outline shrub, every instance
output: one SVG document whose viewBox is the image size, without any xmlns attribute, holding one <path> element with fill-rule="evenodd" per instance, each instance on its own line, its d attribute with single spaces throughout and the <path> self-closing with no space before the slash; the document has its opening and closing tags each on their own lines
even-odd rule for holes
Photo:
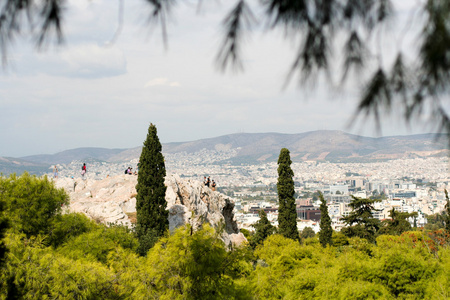
<svg viewBox="0 0 450 300">
<path fill-rule="evenodd" d="M 52 181 L 49 181 L 47 177 L 40 178 L 25 173 L 19 177 L 14 174 L 7 178 L 0 177 L 0 201 L 6 201 L 7 213 L 11 221 L 12 228 L 17 232 L 24 232 L 28 237 L 40 234 L 48 234 L 54 217 L 61 212 L 61 207 L 69 202 L 69 198 L 63 189 L 57 189 Z"/>
</svg>

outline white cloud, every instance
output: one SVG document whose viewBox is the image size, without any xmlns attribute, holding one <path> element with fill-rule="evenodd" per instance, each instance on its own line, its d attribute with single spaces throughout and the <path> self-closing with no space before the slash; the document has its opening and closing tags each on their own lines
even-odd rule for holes
<svg viewBox="0 0 450 300">
<path fill-rule="evenodd" d="M 125 57 L 122 51 L 116 47 L 101 47 L 97 45 L 88 44 L 90 45 L 83 45 L 70 47 L 61 52 L 61 54 L 56 56 L 53 54 L 46 55 L 42 61 L 43 65 L 41 70 L 51 75 L 59 76 L 83 78 L 101 78 L 121 75 L 126 73 L 127 69 L 127 65 Z"/>
<path fill-rule="evenodd" d="M 148 87 L 160 86 L 164 86 L 179 87 L 180 85 L 179 83 L 175 81 L 171 82 L 167 79 L 169 78 L 156 78 L 149 80 L 145 85 L 146 89 Z"/>
</svg>

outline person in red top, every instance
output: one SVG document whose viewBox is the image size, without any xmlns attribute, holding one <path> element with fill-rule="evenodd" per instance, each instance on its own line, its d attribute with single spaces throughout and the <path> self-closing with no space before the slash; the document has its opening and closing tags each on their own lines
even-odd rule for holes
<svg viewBox="0 0 450 300">
<path fill-rule="evenodd" d="M 86 165 L 87 164 L 83 163 L 81 175 L 82 175 L 83 178 L 84 176 L 87 171 Z"/>
</svg>

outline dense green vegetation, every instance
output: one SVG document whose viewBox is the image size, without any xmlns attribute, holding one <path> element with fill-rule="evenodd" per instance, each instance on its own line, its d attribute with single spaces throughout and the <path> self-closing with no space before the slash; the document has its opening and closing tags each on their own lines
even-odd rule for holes
<svg viewBox="0 0 450 300">
<path fill-rule="evenodd" d="M 374 237 L 374 242 L 355 236 L 349 238 L 342 233 L 332 232 L 333 244 L 322 247 L 317 236 L 307 227 L 301 234 L 303 243 L 272 232 L 273 228 L 264 219 L 256 225 L 257 231 L 253 236 L 246 232 L 250 241 L 254 236 L 253 245 L 245 244 L 231 249 L 222 242 L 220 232 L 207 225 L 195 232 L 190 226 L 181 227 L 171 234 L 166 232 L 144 256 L 139 255 L 139 243 L 135 233 L 124 227 L 98 224 L 81 214 L 62 213 L 60 202 L 66 203 L 67 196 L 46 178 L 40 179 L 26 174 L 20 177 L 0 178 L 0 211 L 9 222 L 1 222 L 0 231 L 3 245 L 7 248 L 4 263 L 0 265 L 0 299 L 248 299 L 445 299 L 450 297 L 450 237 L 444 228 L 436 231 L 423 230 L 398 232 L 389 230 L 389 234 L 379 234 Z M 34 215 L 27 215 L 39 230 L 30 230 L 21 216 L 26 215 L 29 209 L 33 209 Z M 393 223 L 380 225 L 384 228 L 393 228 Z M 403 218 L 396 216 L 401 226 Z M 29 183 L 21 187 L 17 184 L 24 182 Z"/>
<path fill-rule="evenodd" d="M 144 257 L 150 248 L 155 244 L 159 237 L 165 234 L 169 226 L 167 204 L 165 199 L 166 187 L 164 183 L 166 172 L 164 158 L 162 154 L 162 146 L 157 135 L 156 125 L 150 124 L 145 142 L 141 152 L 138 179 L 138 183 L 136 187 L 137 194 L 136 201 L 136 211 L 137 215 L 136 232 L 139 242 L 138 252 Z"/>
</svg>

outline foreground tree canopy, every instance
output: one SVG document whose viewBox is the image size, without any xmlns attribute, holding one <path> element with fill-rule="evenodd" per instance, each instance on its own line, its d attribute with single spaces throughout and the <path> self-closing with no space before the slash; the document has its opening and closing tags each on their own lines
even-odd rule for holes
<svg viewBox="0 0 450 300">
<path fill-rule="evenodd" d="M 302 244 L 296 240 L 272 233 L 272 227 L 260 223 L 264 239 L 259 239 L 254 249 L 247 244 L 229 249 L 220 238 L 221 232 L 207 225 L 196 231 L 187 225 L 159 238 L 145 257 L 138 254 L 140 244 L 135 233 L 124 227 L 97 224 L 82 214 L 69 213 L 61 214 L 60 205 L 48 206 L 45 202 L 61 204 L 67 196 L 46 178 L 39 179 L 26 174 L 20 177 L 13 175 L 8 178 L 0 177 L 0 217 L 8 219 L 9 225 L 0 223 L 0 249 L 4 259 L 0 266 L 0 299 L 367 299 L 450 299 L 450 234 L 443 229 L 435 231 L 407 231 L 399 235 L 378 235 L 373 243 L 358 237 L 346 237 L 342 234 L 333 232 L 333 244 L 323 248 L 317 236 L 305 237 Z M 26 213 L 31 206 L 35 214 L 30 217 L 39 230 L 30 231 L 20 216 Z M 28 184 L 21 187 L 17 183 Z"/>
<path fill-rule="evenodd" d="M 426 117 L 436 130 L 443 133 L 450 133 L 450 116 L 445 104 L 449 102 L 450 70 L 450 2 L 446 0 L 428 0 L 418 1 L 415 8 L 411 10 L 407 27 L 400 31 L 396 41 L 397 48 L 394 60 L 383 59 L 383 45 L 389 42 L 381 38 L 389 31 L 387 27 L 395 16 L 393 0 L 373 0 L 369 1 L 349 0 L 319 0 L 315 1 L 301 0 L 261 0 L 257 2 L 248 0 L 235 0 L 235 6 L 224 16 L 223 25 L 225 32 L 222 45 L 217 56 L 217 62 L 223 70 L 232 67 L 240 70 L 243 66 L 240 53 L 242 40 L 259 24 L 265 24 L 269 30 L 281 28 L 285 30 L 287 39 L 298 41 L 298 50 L 290 67 L 290 78 L 297 73 L 302 82 L 315 78 L 319 75 L 339 74 L 340 80 L 345 81 L 353 72 L 366 80 L 355 115 L 372 116 L 378 123 L 380 115 L 391 111 L 393 107 L 400 108 L 399 112 L 407 122 Z M 5 62 L 7 48 L 19 35 L 27 31 L 35 36 L 38 46 L 55 37 L 59 43 L 63 40 L 64 1 L 54 0 L 4 0 L 0 6 L 0 48 Z M 165 23 L 169 18 L 170 13 L 181 0 L 142 0 L 151 7 L 150 24 L 159 23 L 166 40 L 166 28 Z M 342 65 L 338 66 L 339 72 L 335 71 L 331 58 L 338 53 L 343 53 Z M 412 47 L 403 41 L 406 34 L 412 34 L 417 41 Z M 410 25 L 417 20 L 421 27 L 420 32 L 410 30 Z M 254 11 L 263 11 L 262 15 L 256 15 Z"/>
</svg>

